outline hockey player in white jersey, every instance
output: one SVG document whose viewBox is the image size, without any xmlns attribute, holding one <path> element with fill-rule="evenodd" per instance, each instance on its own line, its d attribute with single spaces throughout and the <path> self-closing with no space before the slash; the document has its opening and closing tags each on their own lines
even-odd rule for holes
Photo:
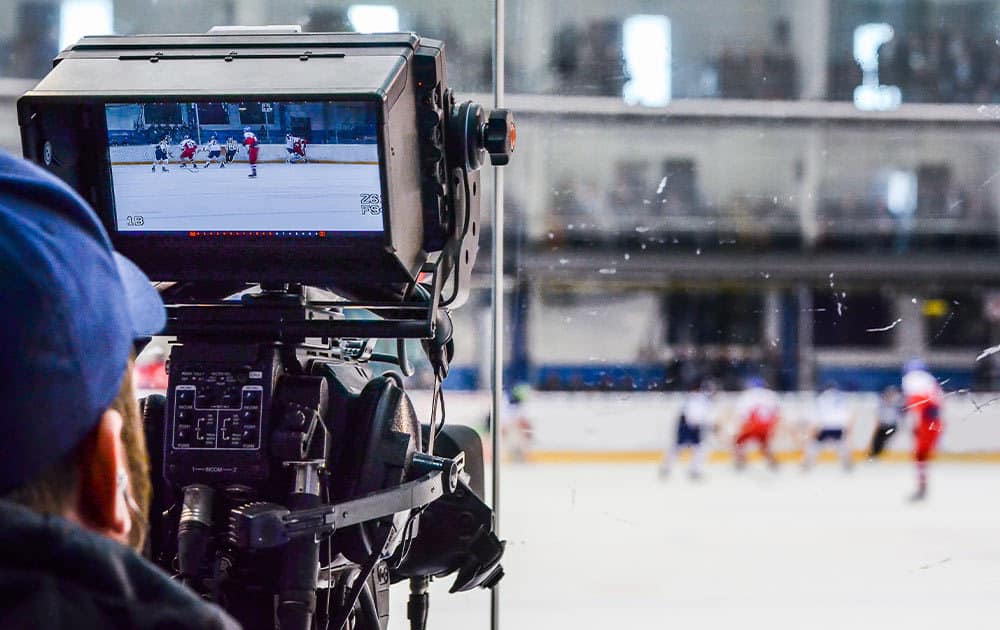
<svg viewBox="0 0 1000 630">
<path fill-rule="evenodd" d="M 239 150 L 239 144 L 233 137 L 229 137 L 225 145 L 226 153 L 224 162 L 219 166 L 224 169 L 226 165 L 232 163 L 235 159 Z"/>
<path fill-rule="evenodd" d="M 677 461 L 683 449 L 691 449 L 691 461 L 689 471 L 690 478 L 696 480 L 702 478 L 706 453 L 706 443 L 711 432 L 715 429 L 717 412 L 715 399 L 717 387 L 713 380 L 706 378 L 688 392 L 684 400 L 677 422 L 676 437 L 664 452 L 659 471 L 661 479 L 668 476 L 673 463 Z"/>
<path fill-rule="evenodd" d="M 170 137 L 165 135 L 158 144 L 154 146 L 154 160 L 152 166 L 152 172 L 156 172 L 157 164 L 161 167 L 162 172 L 168 172 L 167 166 L 169 162 L 170 152 Z"/>
<path fill-rule="evenodd" d="M 814 465 L 818 454 L 824 443 L 831 442 L 835 445 L 842 464 L 845 470 L 850 470 L 854 464 L 849 442 L 850 434 L 853 421 L 853 413 L 849 399 L 835 382 L 831 381 L 817 397 L 813 416 L 811 420 L 806 444 L 804 450 L 803 469 L 809 469 Z"/>
<path fill-rule="evenodd" d="M 220 164 L 220 167 L 224 166 L 221 156 L 221 146 L 218 142 L 216 136 L 213 135 L 206 146 L 204 147 L 207 152 L 207 158 L 203 168 L 208 168 L 212 163 Z"/>
</svg>

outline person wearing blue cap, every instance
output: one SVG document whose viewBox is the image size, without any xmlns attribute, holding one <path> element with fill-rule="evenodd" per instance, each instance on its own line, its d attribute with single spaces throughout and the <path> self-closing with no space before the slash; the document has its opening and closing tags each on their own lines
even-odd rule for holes
<svg viewBox="0 0 1000 630">
<path fill-rule="evenodd" d="M 178 585 L 135 552 L 142 548 L 150 488 L 143 430 L 130 380 L 134 342 L 158 333 L 166 323 L 163 303 L 145 275 L 132 262 L 115 252 L 95 213 L 72 189 L 40 168 L 0 151 L 0 585 L 0 628 L 239 628 L 227 614 Z"/>
</svg>

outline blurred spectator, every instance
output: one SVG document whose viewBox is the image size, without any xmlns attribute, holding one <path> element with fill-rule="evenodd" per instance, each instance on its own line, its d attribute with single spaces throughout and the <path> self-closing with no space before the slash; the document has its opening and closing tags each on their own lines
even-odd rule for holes
<svg viewBox="0 0 1000 630">
<path fill-rule="evenodd" d="M 151 393 L 165 393 L 168 383 L 168 377 L 166 369 L 167 354 L 165 348 L 158 346 L 151 346 L 136 359 L 133 375 L 136 389 L 143 395 L 147 395 Z"/>
<path fill-rule="evenodd" d="M 992 35 L 979 35 L 940 28 L 905 33 L 898 32 L 893 40 L 880 50 L 880 82 L 885 85 L 894 85 L 901 89 L 904 102 L 934 102 L 991 103 L 1000 102 L 1000 46 Z M 829 75 L 829 95 L 832 100 L 852 100 L 854 88 L 861 84 L 861 72 L 853 58 L 846 58 L 831 63 Z"/>
<path fill-rule="evenodd" d="M 52 68 L 52 60 L 59 51 L 58 39 L 59 7 L 57 3 L 29 2 L 17 3 L 16 16 L 7 14 L 6 18 L 14 18 L 11 23 L 14 27 L 15 34 L 0 47 L 0 70 L 4 76 L 23 78 L 40 78 Z M 5 6 L 5 10 L 11 11 L 10 6 Z"/>
<path fill-rule="evenodd" d="M 556 89 L 559 94 L 569 95 L 620 96 L 628 79 L 625 69 L 621 22 L 613 19 L 591 21 L 581 30 L 571 24 L 563 27 L 554 35 L 549 65 L 556 77 Z"/>
<path fill-rule="evenodd" d="M 791 34 L 789 21 L 780 17 L 772 25 L 772 42 L 764 50 L 752 50 L 736 52 L 727 47 L 717 61 L 719 95 L 724 98 L 761 99 L 784 100 L 798 98 L 798 72 L 797 63 L 791 48 Z"/>
</svg>

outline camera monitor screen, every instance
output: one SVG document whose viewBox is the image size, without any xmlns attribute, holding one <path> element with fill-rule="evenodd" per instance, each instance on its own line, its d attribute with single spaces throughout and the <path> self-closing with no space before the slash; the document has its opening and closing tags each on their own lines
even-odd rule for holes
<svg viewBox="0 0 1000 630">
<path fill-rule="evenodd" d="M 154 102 L 105 104 L 116 229 L 121 233 L 173 233 L 194 236 L 237 236 L 325 237 L 328 232 L 382 232 L 382 188 L 375 103 L 363 101 L 312 102 L 288 101 L 200 102 Z"/>
</svg>

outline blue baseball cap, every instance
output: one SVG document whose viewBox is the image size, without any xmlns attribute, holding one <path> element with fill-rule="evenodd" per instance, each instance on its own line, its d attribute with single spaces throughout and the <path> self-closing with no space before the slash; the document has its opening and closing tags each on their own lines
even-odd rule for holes
<svg viewBox="0 0 1000 630">
<path fill-rule="evenodd" d="M 70 186 L 35 165 L 0 151 L 0 495 L 26 483 L 71 451 L 94 428 L 119 391 L 134 341 L 160 332 L 166 323 L 163 303 L 145 275 L 130 261 L 113 250 L 110 240 L 94 211 Z"/>
</svg>

